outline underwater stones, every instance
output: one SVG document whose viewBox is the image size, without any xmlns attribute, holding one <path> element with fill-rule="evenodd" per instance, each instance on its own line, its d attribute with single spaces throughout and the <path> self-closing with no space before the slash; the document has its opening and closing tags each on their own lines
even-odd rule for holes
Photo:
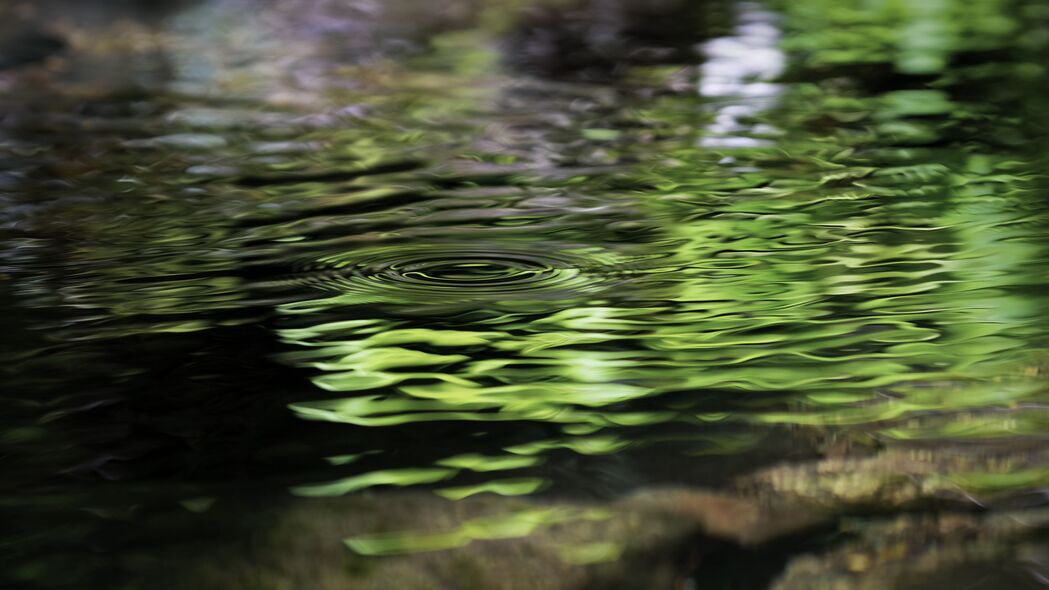
<svg viewBox="0 0 1049 590">
<path fill-rule="evenodd" d="M 1037 567 L 1046 565 L 1031 557 L 1049 555 L 1049 545 L 1037 539 L 1049 529 L 1049 509 L 1004 512 L 987 515 L 961 514 L 906 515 L 889 520 L 870 522 L 856 521 L 845 527 L 846 532 L 857 537 L 820 555 L 804 555 L 791 560 L 785 571 L 773 586 L 773 590 L 896 590 L 935 587 L 961 587 L 988 590 L 1004 588 L 1039 588 Z"/>
<path fill-rule="evenodd" d="M 1004 448 L 991 445 L 959 445 L 941 445 L 935 449 L 891 448 L 871 456 L 830 458 L 816 462 L 772 467 L 741 478 L 735 486 L 740 492 L 765 497 L 775 497 L 784 501 L 838 511 L 856 508 L 870 508 L 884 511 L 935 502 L 971 505 L 982 498 L 988 500 L 1024 492 L 1029 487 L 1045 481 L 1045 470 L 1049 462 L 1049 452 L 1035 444 Z"/>
<path fill-rule="evenodd" d="M 0 25 L 0 71 L 36 63 L 61 53 L 67 48 L 67 42 L 59 36 L 51 34 L 28 23 L 15 21 Z"/>
<path fill-rule="evenodd" d="M 757 545 L 793 528 L 777 525 L 790 520 L 786 515 L 766 513 L 766 507 L 754 501 L 694 490 L 645 490 L 615 503 L 545 502 L 481 495 L 454 502 L 421 493 L 365 494 L 337 499 L 301 501 L 278 515 L 272 528 L 254 542 L 231 547 L 211 559 L 193 560 L 173 575 L 165 575 L 159 587 L 168 590 L 257 590 L 261 588 L 310 588 L 314 590 L 412 588 L 475 588 L 489 590 L 564 590 L 673 587 L 688 574 L 687 560 L 682 561 L 681 548 L 692 545 L 696 535 Z M 708 544 L 701 541 L 694 550 L 704 552 Z"/>
<path fill-rule="evenodd" d="M 1049 508 L 1015 504 L 982 512 L 943 499 L 947 485 L 927 485 L 924 481 L 948 482 L 966 473 L 1005 471 L 1037 464 L 1041 457 L 1035 448 L 1014 452 L 989 444 L 982 448 L 891 449 L 866 457 L 825 459 L 762 469 L 723 490 L 645 487 L 612 502 L 476 494 L 457 501 L 418 491 L 361 492 L 337 498 L 296 499 L 265 512 L 232 510 L 219 503 L 201 516 L 203 528 L 230 527 L 222 518 L 241 518 L 253 526 L 265 521 L 265 530 L 252 535 L 232 534 L 230 544 L 209 551 L 206 560 L 195 553 L 173 555 L 159 566 L 159 583 L 147 587 L 168 590 L 248 590 L 294 588 L 376 590 L 390 588 L 476 588 L 488 590 L 583 590 L 681 587 L 691 577 L 700 581 L 724 568 L 766 566 L 770 554 L 782 555 L 786 562 L 784 570 L 766 569 L 746 578 L 773 590 L 890 590 L 959 587 L 953 582 L 970 576 L 994 582 L 979 589 L 1025 588 L 1042 573 Z M 903 496 L 885 495 L 903 478 L 917 481 Z M 898 514 L 899 507 L 936 506 L 941 511 Z M 858 486 L 838 484 L 865 478 L 875 483 Z M 726 550 L 737 562 L 721 563 Z"/>
<path fill-rule="evenodd" d="M 758 546 L 785 535 L 790 535 L 825 522 L 828 514 L 807 506 L 780 502 L 774 500 L 751 498 L 695 489 L 679 488 L 680 489 L 643 490 L 624 500 L 621 505 L 629 510 L 646 510 L 659 517 L 669 516 L 684 521 L 695 527 L 703 535 L 748 547 Z"/>
</svg>

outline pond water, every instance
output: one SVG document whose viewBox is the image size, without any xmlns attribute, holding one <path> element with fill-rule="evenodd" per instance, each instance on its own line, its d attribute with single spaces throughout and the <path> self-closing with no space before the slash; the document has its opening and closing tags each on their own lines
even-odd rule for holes
<svg viewBox="0 0 1049 590">
<path fill-rule="evenodd" d="M 1042 3 L 1004 0 L 691 2 L 448 2 L 439 15 L 425 2 L 212 1 L 160 4 L 148 12 L 115 2 L 89 19 L 57 0 L 20 16 L 69 42 L 49 56 L 0 71 L 0 286 L 3 369 L 0 504 L 5 588 L 147 588 L 140 573 L 207 542 L 197 526 L 218 514 L 248 522 L 236 535 L 263 535 L 283 510 L 350 494 L 427 494 L 453 500 L 476 496 L 601 503 L 662 485 L 717 489 L 764 466 L 815 461 L 852 450 L 915 449 L 946 456 L 958 449 L 988 449 L 1013 459 L 949 474 L 978 507 L 986 494 L 1030 507 L 1043 502 L 1049 467 L 1028 454 L 1049 435 L 1049 323 L 1046 72 L 1049 12 Z M 772 567 L 758 582 L 737 571 L 683 582 L 697 588 L 766 588 L 779 570 L 771 558 L 749 556 L 741 569 Z M 1045 553 L 1009 564 L 986 588 L 1040 587 L 1046 581 Z M 957 579 L 920 587 L 957 588 Z"/>
</svg>

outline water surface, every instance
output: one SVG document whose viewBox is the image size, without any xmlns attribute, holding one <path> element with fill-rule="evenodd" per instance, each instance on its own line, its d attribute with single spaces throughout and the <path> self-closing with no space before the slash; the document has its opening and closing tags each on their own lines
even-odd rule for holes
<svg viewBox="0 0 1049 590">
<path fill-rule="evenodd" d="M 1049 205 L 1045 197 L 1045 10 L 1036 2 L 751 2 L 562 4 L 544 8 L 458 3 L 440 18 L 407 1 L 378 9 L 307 2 L 297 13 L 275 2 L 247 15 L 235 0 L 174 5 L 168 13 L 71 27 L 72 48 L 52 61 L 4 71 L 0 141 L 0 294 L 4 304 L 1 509 L 18 530 L 5 534 L 5 584 L 20 588 L 133 588 L 142 565 L 165 558 L 165 547 L 199 542 L 154 523 L 257 503 L 268 506 L 370 490 L 419 489 L 455 500 L 481 494 L 605 500 L 657 485 L 719 486 L 760 466 L 814 459 L 841 445 L 945 449 L 963 445 L 1025 445 L 1045 439 Z M 1028 494 L 1047 485 L 1045 464 L 966 475 L 965 490 Z M 1038 574 L 1017 579 L 1036 588 Z"/>
</svg>

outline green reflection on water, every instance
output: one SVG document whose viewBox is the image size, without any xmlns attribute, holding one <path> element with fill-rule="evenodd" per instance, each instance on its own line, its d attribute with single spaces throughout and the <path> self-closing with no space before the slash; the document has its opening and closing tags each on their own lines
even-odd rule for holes
<svg viewBox="0 0 1049 590">
<path fill-rule="evenodd" d="M 1012 46 L 1015 25 L 993 1 L 972 12 L 947 2 L 914 9 L 891 3 L 801 3 L 781 7 L 787 82 L 762 90 L 769 97 L 735 121 L 738 144 L 712 144 L 726 105 L 705 98 L 673 96 L 632 103 L 608 119 L 582 120 L 571 130 L 543 129 L 542 140 L 558 143 L 564 135 L 613 146 L 612 161 L 630 151 L 632 165 L 614 170 L 621 189 L 608 191 L 605 177 L 552 175 L 494 166 L 476 178 L 484 196 L 471 202 L 448 190 L 421 210 L 445 224 L 431 235 L 400 230 L 381 238 L 387 245 L 353 248 L 316 258 L 302 282 L 339 295 L 305 299 L 280 308 L 293 322 L 278 332 L 292 348 L 282 359 L 317 371 L 312 382 L 328 392 L 350 394 L 291 405 L 301 417 L 378 428 L 427 422 L 558 424 L 564 438 L 543 438 L 502 448 L 532 456 L 563 450 L 593 456 L 660 444 L 645 426 L 726 424 L 736 431 L 712 433 L 694 455 L 742 452 L 756 444 L 755 432 L 771 425 L 860 430 L 887 441 L 975 438 L 1008 432 L 991 417 L 963 417 L 1045 400 L 1045 386 L 1027 371 L 1045 356 L 1038 269 L 1045 259 L 1046 212 L 1033 199 L 1040 186 L 1025 151 L 1014 144 L 1007 104 L 965 95 L 965 76 L 1014 77 L 1012 65 L 993 72 L 951 65 L 960 55 Z M 888 66 L 879 89 L 833 67 Z M 891 75 L 925 75 L 923 87 L 893 88 Z M 1011 433 L 1021 437 L 1039 432 L 1039 419 L 1026 417 Z M 743 104 L 759 80 L 742 80 L 733 98 Z M 627 220 L 638 234 L 625 239 L 608 220 Z M 457 101 L 483 111 L 492 94 Z M 924 42 L 905 31 L 927 31 Z"/>
<path fill-rule="evenodd" d="M 505 539 L 528 536 L 539 528 L 574 520 L 604 520 L 612 516 L 604 511 L 554 508 L 539 508 L 501 515 L 478 518 L 466 521 L 457 529 L 440 532 L 418 531 L 377 534 L 346 539 L 346 544 L 351 550 L 362 555 L 391 555 L 458 548 L 475 541 Z M 582 549 L 583 555 L 577 555 L 571 551 L 566 551 L 568 555 L 582 557 L 588 556 L 586 550 Z"/>
<path fill-rule="evenodd" d="M 300 486 L 292 489 L 293 494 L 310 497 L 317 496 L 337 496 L 379 485 L 395 486 L 402 487 L 436 482 L 455 476 L 456 469 L 429 468 L 427 469 L 409 469 L 374 471 L 358 476 L 351 477 L 327 484 L 304 486 Z"/>
<path fill-rule="evenodd" d="M 484 456 L 477 454 L 463 454 L 440 460 L 439 465 L 481 472 L 508 470 L 534 466 L 543 460 L 538 457 L 498 456 Z"/>
<path fill-rule="evenodd" d="M 437 495 L 453 500 L 460 500 L 477 494 L 490 493 L 502 496 L 523 496 L 535 493 L 544 487 L 546 483 L 544 480 L 536 478 L 520 478 L 518 479 L 496 480 L 473 486 L 469 486 L 449 488 L 444 488 L 436 491 Z"/>
<path fill-rule="evenodd" d="M 248 326 L 250 337 L 276 332 L 279 361 L 292 369 L 298 388 L 278 405 L 347 433 L 292 453 L 328 458 L 323 471 L 289 471 L 293 494 L 310 497 L 347 494 L 376 487 L 434 486 L 445 497 L 534 494 L 556 486 L 579 462 L 662 455 L 674 469 L 692 459 L 743 457 L 771 436 L 785 436 L 777 459 L 807 437 L 864 438 L 888 446 L 1022 443 L 1046 437 L 1046 242 L 1049 214 L 1045 204 L 1042 30 L 1024 19 L 1038 16 L 1038 3 L 804 0 L 737 7 L 737 29 L 723 22 L 708 34 L 745 46 L 753 60 L 708 54 L 706 63 L 644 65 L 626 60 L 613 80 L 543 80 L 499 65 L 498 35 L 514 27 L 517 11 L 485 11 L 481 30 L 437 35 L 420 57 L 339 66 L 338 80 L 302 106 L 275 101 L 244 109 L 239 102 L 172 96 L 130 131 L 111 121 L 42 120 L 42 146 L 3 143 L 12 160 L 52 148 L 50 136 L 66 134 L 107 155 L 74 162 L 68 183 L 52 186 L 25 170 L 27 207 L 5 210 L 3 295 L 43 317 L 26 320 L 43 344 L 3 356 L 19 365 L 11 406 L 21 412 L 4 446 L 52 449 L 11 477 L 45 480 L 74 466 L 123 463 L 123 438 L 120 453 L 94 452 L 95 439 L 72 445 L 54 425 L 112 403 L 116 432 L 143 430 L 194 445 L 210 440 L 190 418 L 154 419 L 150 385 L 171 381 L 159 398 L 203 390 L 208 401 L 243 387 L 262 398 L 278 390 L 230 351 L 250 338 L 223 341 L 226 327 Z M 467 546 L 471 541 L 526 535 L 561 515 L 539 510 L 503 521 L 473 521 L 452 532 L 391 533 L 347 542 L 359 554 L 382 555 Z M 1046 485 L 1043 467 L 1005 464 L 943 475 L 950 484 L 975 492 L 1024 491 Z M 618 557 L 621 547 L 600 543 L 563 548 L 566 562 L 593 563 Z M 86 398 L 67 394 L 66 368 L 83 366 Z M 202 335 L 169 351 L 163 337 Z M 785 69 L 750 70 L 761 55 Z M 629 485 L 652 483 L 638 468 Z"/>
</svg>

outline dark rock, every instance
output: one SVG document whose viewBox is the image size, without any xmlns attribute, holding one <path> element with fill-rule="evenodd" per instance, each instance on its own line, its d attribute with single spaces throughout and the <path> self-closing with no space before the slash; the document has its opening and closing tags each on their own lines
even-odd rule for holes
<svg viewBox="0 0 1049 590">
<path fill-rule="evenodd" d="M 24 66 L 39 62 L 53 56 L 60 54 L 66 50 L 67 44 L 63 38 L 23 22 L 16 22 L 0 26 L 0 71 Z"/>
</svg>

